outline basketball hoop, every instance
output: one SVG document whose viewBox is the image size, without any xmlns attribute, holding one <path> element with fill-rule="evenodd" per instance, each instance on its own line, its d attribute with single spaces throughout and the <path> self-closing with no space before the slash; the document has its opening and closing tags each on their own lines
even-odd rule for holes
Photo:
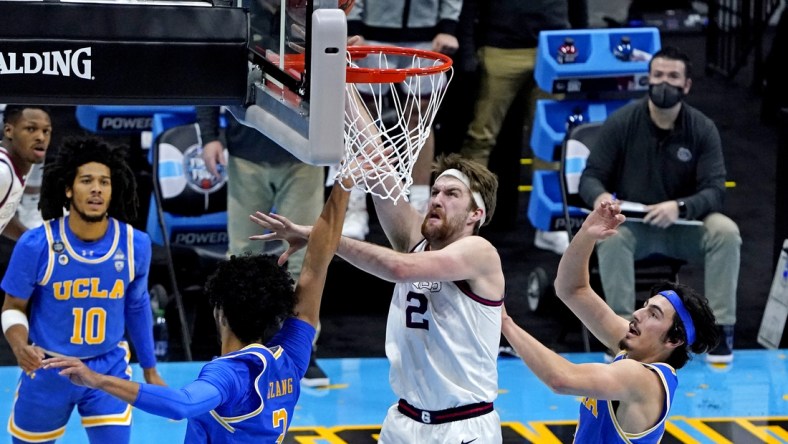
<svg viewBox="0 0 788 444">
<path fill-rule="evenodd" d="M 413 181 L 412 174 L 416 160 L 430 133 L 433 121 L 452 77 L 452 61 L 448 56 L 430 51 L 400 47 L 378 46 L 355 46 L 347 48 L 348 58 L 345 116 L 345 155 L 339 167 L 337 177 L 352 177 L 356 186 L 379 197 L 391 199 L 396 203 L 402 195 L 406 195 Z M 363 62 L 372 67 L 357 66 Z"/>
</svg>

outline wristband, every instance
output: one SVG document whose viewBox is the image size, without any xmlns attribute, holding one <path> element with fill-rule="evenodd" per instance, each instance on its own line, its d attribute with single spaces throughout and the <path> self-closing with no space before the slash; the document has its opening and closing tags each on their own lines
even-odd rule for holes
<svg viewBox="0 0 788 444">
<path fill-rule="evenodd" d="M 21 311 L 17 309 L 9 309 L 2 312 L 2 315 L 0 315 L 2 326 L 3 333 L 5 334 L 9 328 L 15 325 L 22 325 L 29 330 L 29 326 L 27 316 Z"/>
</svg>

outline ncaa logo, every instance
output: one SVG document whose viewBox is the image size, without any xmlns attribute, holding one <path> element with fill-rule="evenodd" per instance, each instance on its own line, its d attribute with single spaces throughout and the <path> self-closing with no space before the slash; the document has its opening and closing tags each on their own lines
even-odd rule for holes
<svg viewBox="0 0 788 444">
<path fill-rule="evenodd" d="M 202 146 L 198 144 L 193 144 L 183 152 L 183 159 L 184 173 L 187 180 L 187 185 L 195 191 L 199 193 L 209 194 L 218 189 L 226 182 L 226 174 L 223 168 L 218 168 L 221 176 L 219 179 L 210 172 L 209 172 L 202 158 Z"/>
</svg>

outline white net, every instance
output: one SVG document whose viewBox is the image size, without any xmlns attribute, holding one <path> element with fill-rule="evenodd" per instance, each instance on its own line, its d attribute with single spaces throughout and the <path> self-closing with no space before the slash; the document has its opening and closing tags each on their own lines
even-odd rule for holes
<svg viewBox="0 0 788 444">
<path fill-rule="evenodd" d="M 399 67 L 410 66 L 422 71 L 418 74 L 409 73 L 403 81 L 395 83 L 378 83 L 348 82 L 346 88 L 345 123 L 345 155 L 338 169 L 338 177 L 349 177 L 353 179 L 355 186 L 384 199 L 391 199 L 396 203 L 401 197 L 406 196 L 413 182 L 412 175 L 414 165 L 430 133 L 435 116 L 444 97 L 453 72 L 451 66 L 444 60 L 428 57 L 422 51 L 409 54 L 387 52 L 383 50 L 373 50 L 364 58 L 363 63 L 387 72 L 402 71 Z M 357 66 L 363 61 L 355 61 L 348 55 L 350 66 Z M 447 69 L 435 69 L 441 65 Z"/>
</svg>

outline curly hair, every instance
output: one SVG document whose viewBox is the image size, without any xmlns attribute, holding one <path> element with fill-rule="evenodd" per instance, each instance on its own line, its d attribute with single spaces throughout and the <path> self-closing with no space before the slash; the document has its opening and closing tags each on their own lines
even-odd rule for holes
<svg viewBox="0 0 788 444">
<path fill-rule="evenodd" d="M 284 266 L 278 266 L 276 257 L 271 255 L 255 255 L 248 254 L 241 256 L 233 256 L 227 261 L 220 263 L 217 269 L 208 279 L 205 285 L 205 293 L 212 307 L 222 309 L 231 330 L 243 343 L 249 343 L 268 340 L 280 327 L 285 319 L 294 315 L 294 309 L 297 301 L 294 289 L 294 282 Z"/>
<path fill-rule="evenodd" d="M 484 166 L 477 162 L 463 157 L 455 152 L 450 154 L 438 156 L 433 164 L 433 171 L 438 175 L 449 169 L 457 169 L 469 178 L 472 192 L 479 192 L 486 208 L 485 219 L 484 225 L 488 225 L 492 219 L 495 209 L 497 201 L 497 196 L 498 180 L 497 176 Z M 471 200 L 472 210 L 478 209 L 475 203 Z M 481 227 L 476 227 L 475 232 Z"/>
<path fill-rule="evenodd" d="M 114 146 L 95 136 L 72 137 L 65 138 L 55 158 L 44 166 L 39 206 L 44 220 L 56 218 L 64 214 L 63 208 L 70 208 L 70 201 L 66 196 L 66 190 L 73 186 L 79 166 L 94 162 L 107 166 L 111 172 L 112 194 L 108 211 L 108 215 L 124 222 L 131 222 L 136 219 L 139 204 L 134 173 L 127 162 L 126 146 Z"/>
<path fill-rule="evenodd" d="M 682 368 L 690 359 L 690 352 L 697 354 L 704 353 L 716 347 L 720 339 L 714 314 L 708 304 L 708 300 L 693 289 L 686 285 L 666 281 L 652 286 L 650 293 L 653 296 L 664 290 L 673 290 L 678 294 L 691 317 L 695 328 L 696 338 L 692 345 L 687 345 L 687 336 L 685 327 L 678 314 L 674 314 L 672 326 L 666 334 L 665 339 L 676 342 L 683 341 L 682 345 L 674 350 L 666 362 L 676 369 Z"/>
</svg>

